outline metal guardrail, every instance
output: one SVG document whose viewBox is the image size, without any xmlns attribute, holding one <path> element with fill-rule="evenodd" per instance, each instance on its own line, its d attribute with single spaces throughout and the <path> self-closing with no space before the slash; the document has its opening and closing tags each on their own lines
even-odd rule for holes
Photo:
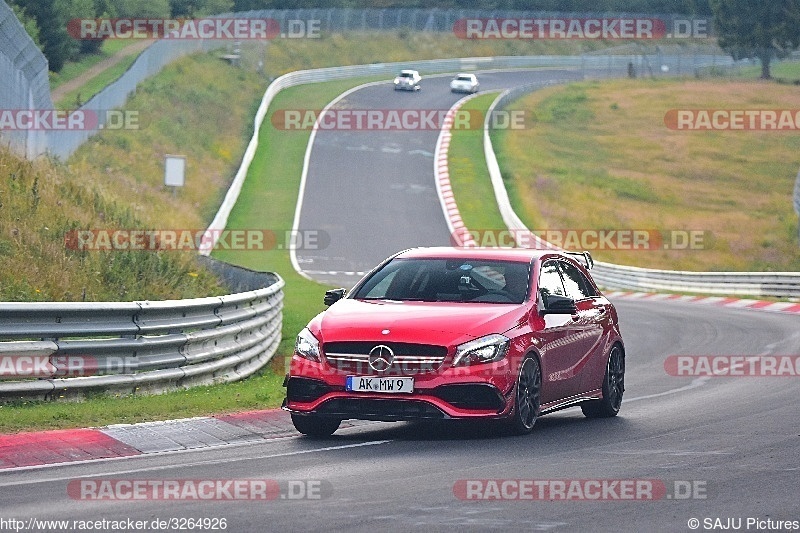
<svg viewBox="0 0 800 533">
<path fill-rule="evenodd" d="M 682 292 L 705 294 L 786 298 L 800 298 L 800 273 L 790 272 L 763 273 L 757 272 L 703 272 L 658 270 L 596 262 L 592 274 L 596 282 L 607 288 L 640 291 L 659 291 Z"/>
<path fill-rule="evenodd" d="M 277 350 L 281 335 L 284 281 L 276 274 L 252 272 L 225 264 L 225 269 L 242 270 L 240 278 L 255 285 L 255 289 L 223 296 L 181 300 L 83 303 L 0 303 L 0 400 L 71 398 L 95 391 L 124 394 L 153 393 L 199 385 L 235 381 L 250 375 L 268 363 Z"/>
<path fill-rule="evenodd" d="M 777 272 L 773 273 L 751 272 L 701 272 L 660 270 L 618 265 L 596 261 L 591 275 L 597 283 L 606 288 L 620 290 L 685 292 L 702 294 L 789 298 L 800 298 L 800 272 Z M 490 127 L 487 121 L 484 130 L 484 154 L 494 190 L 496 200 L 504 222 L 520 244 L 534 242 L 543 248 L 558 248 L 542 240 L 528 229 L 512 208 L 490 137 Z M 492 111 L 507 104 L 513 99 L 548 85 L 564 82 L 557 81 L 534 84 L 502 92 L 487 111 L 487 117 L 492 116 Z"/>
</svg>

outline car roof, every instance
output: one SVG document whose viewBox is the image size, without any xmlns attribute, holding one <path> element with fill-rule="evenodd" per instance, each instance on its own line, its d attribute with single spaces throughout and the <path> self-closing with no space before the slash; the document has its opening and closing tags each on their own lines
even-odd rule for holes
<svg viewBox="0 0 800 533">
<path fill-rule="evenodd" d="M 476 77 L 475 74 L 469 73 L 458 73 L 456 77 Z"/>
<path fill-rule="evenodd" d="M 533 260 L 548 255 L 566 256 L 555 250 L 516 248 L 477 248 L 435 247 L 421 247 L 409 249 L 399 253 L 396 257 L 405 259 L 412 258 L 459 259 L 463 258 L 510 261 L 528 263 Z"/>
<path fill-rule="evenodd" d="M 415 70 L 405 69 L 400 71 L 402 72 L 400 73 L 414 74 L 419 72 Z"/>
</svg>

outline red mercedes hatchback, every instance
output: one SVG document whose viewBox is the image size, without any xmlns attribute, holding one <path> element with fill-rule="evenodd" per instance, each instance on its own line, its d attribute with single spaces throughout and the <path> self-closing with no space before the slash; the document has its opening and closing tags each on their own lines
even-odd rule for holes
<svg viewBox="0 0 800 533">
<path fill-rule="evenodd" d="M 395 254 L 370 272 L 347 294 L 343 288 L 326 292 L 325 303 L 331 307 L 314 318 L 298 335 L 286 381 L 287 395 L 284 405 L 298 431 L 309 436 L 330 436 L 344 419 L 392 421 L 464 419 L 498 419 L 517 435 L 530 432 L 539 415 L 578 405 L 587 417 L 611 417 L 619 412 L 624 389 L 625 351 L 614 306 L 601 294 L 588 272 L 592 265 L 591 255 L 522 249 L 417 248 Z"/>
</svg>

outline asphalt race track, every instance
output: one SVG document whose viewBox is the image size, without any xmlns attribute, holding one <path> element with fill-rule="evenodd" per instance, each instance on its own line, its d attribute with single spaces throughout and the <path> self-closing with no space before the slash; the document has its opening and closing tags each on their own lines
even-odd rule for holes
<svg viewBox="0 0 800 533">
<path fill-rule="evenodd" d="M 540 418 L 531 436 L 501 437 L 490 427 L 455 424 L 436 431 L 408 424 L 372 423 L 341 430 L 325 441 L 292 436 L 250 445 L 0 473 L 0 507 L 6 517 L 71 520 L 129 519 L 146 520 L 187 517 L 226 518 L 229 531 L 479 531 L 488 529 L 534 531 L 686 531 L 689 518 L 764 518 L 798 520 L 800 485 L 800 426 L 797 378 L 713 378 L 702 380 L 666 376 L 662 362 L 673 354 L 796 354 L 800 346 L 800 321 L 798 317 L 752 311 L 726 310 L 711 314 L 707 307 L 679 303 L 649 304 L 620 301 L 619 306 L 628 351 L 626 400 L 618 418 L 589 421 L 576 408 Z M 310 483 L 319 499 L 254 501 L 86 501 L 68 496 L 69 483 L 77 479 L 104 480 L 247 479 L 270 479 L 285 483 Z M 560 480 L 658 480 L 673 488 L 676 481 L 691 482 L 703 499 L 568 501 L 463 501 L 453 494 L 458 481 L 493 479 Z"/>
<path fill-rule="evenodd" d="M 690 519 L 699 519 L 699 531 L 741 520 L 740 530 L 767 531 L 768 521 L 800 521 L 800 377 L 676 377 L 668 374 L 663 363 L 672 355 L 800 355 L 800 316 L 673 302 L 616 301 L 627 350 L 626 394 L 619 417 L 589 421 L 576 408 L 541 417 L 531 436 L 502 437 L 493 426 L 455 423 L 436 428 L 400 423 L 368 423 L 340 430 L 329 439 L 315 440 L 297 436 L 224 447 L 48 467 L 0 471 L 0 506 L 4 517 L 67 520 L 112 520 L 225 519 L 227 531 L 609 531 L 691 531 Z M 365 270 L 398 249 L 413 245 L 448 244 L 449 237 L 433 183 L 432 154 L 437 131 L 407 133 L 322 132 L 312 152 L 300 227 L 323 229 L 331 235 L 331 245 L 325 250 L 298 253 L 302 265 L 317 278 L 346 285 L 354 276 L 316 273 Z M 281 487 L 269 500 L 92 501 L 75 492 L 75 483 L 122 480 L 241 480 L 264 479 Z M 394 94 L 388 85 L 370 87 L 348 96 L 347 106 L 447 108 L 460 97 L 447 91 L 448 78 L 429 78 L 420 93 Z M 579 498 L 537 498 L 537 489 L 522 493 L 516 480 L 536 481 L 549 489 L 576 481 L 585 489 L 591 480 L 611 487 L 603 499 Z M 487 73 L 480 77 L 484 89 L 531 81 L 564 73 Z M 667 491 L 643 492 L 631 500 L 620 487 L 632 483 Z"/>
<path fill-rule="evenodd" d="M 439 131 L 430 129 L 413 131 L 359 131 L 319 130 L 311 151 L 298 230 L 327 232 L 331 245 L 318 249 L 297 249 L 297 260 L 302 270 L 315 279 L 329 284 L 350 287 L 360 278 L 356 273 L 367 271 L 393 253 L 414 246 L 450 245 L 450 235 L 434 184 L 434 152 Z M 390 83 L 369 86 L 350 94 L 337 103 L 337 108 L 349 109 L 410 110 L 447 110 L 464 95 L 451 93 L 448 86 L 452 76 L 423 77 L 420 92 L 394 91 Z M 479 77 L 482 91 L 503 89 L 550 79 L 577 79 L 580 73 L 569 71 L 539 71 L 486 72 Z"/>
</svg>

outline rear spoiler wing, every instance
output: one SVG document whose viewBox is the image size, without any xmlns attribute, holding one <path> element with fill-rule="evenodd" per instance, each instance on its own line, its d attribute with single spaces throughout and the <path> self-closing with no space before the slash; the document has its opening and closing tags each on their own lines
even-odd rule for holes
<svg viewBox="0 0 800 533">
<path fill-rule="evenodd" d="M 566 254 L 582 258 L 583 261 L 587 270 L 591 270 L 594 266 L 594 262 L 588 250 L 583 252 L 565 252 Z"/>
</svg>

